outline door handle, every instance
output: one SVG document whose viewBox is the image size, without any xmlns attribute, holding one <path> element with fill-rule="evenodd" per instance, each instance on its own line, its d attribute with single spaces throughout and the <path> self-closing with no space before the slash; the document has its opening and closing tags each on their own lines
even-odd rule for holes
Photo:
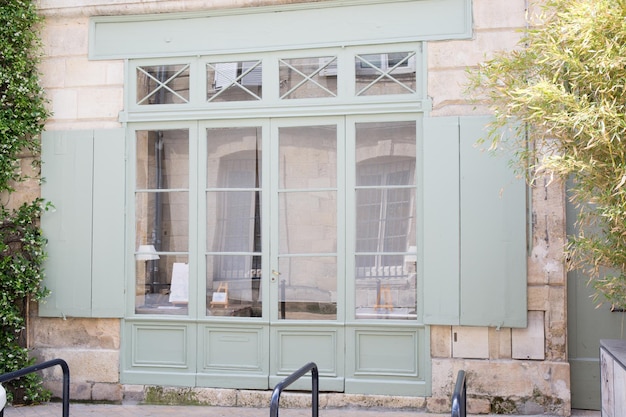
<svg viewBox="0 0 626 417">
<path fill-rule="evenodd" d="M 272 269 L 272 273 L 271 282 L 276 282 L 277 278 L 282 274 L 279 271 L 273 270 Z"/>
</svg>

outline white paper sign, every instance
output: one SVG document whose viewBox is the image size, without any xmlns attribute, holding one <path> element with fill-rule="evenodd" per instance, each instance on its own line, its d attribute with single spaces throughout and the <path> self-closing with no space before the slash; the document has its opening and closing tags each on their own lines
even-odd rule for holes
<svg viewBox="0 0 626 417">
<path fill-rule="evenodd" d="M 174 263 L 173 266 L 172 277 L 170 289 L 169 301 L 172 303 L 188 304 L 189 296 L 188 284 L 189 272 L 189 265 L 185 263 Z"/>
</svg>

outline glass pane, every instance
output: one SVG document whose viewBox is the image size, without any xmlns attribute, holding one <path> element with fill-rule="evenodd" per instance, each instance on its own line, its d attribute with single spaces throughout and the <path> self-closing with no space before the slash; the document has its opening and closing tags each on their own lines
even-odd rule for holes
<svg viewBox="0 0 626 417">
<path fill-rule="evenodd" d="M 335 257 L 284 257 L 279 260 L 279 266 L 281 273 L 280 277 L 278 310 L 280 319 L 309 320 L 335 320 L 337 316 L 337 263 Z"/>
<path fill-rule="evenodd" d="M 136 304 L 135 312 L 139 314 L 173 314 L 184 315 L 188 314 L 189 288 L 188 257 L 184 255 L 165 255 L 154 251 L 148 246 L 140 246 L 135 254 L 136 264 L 135 268 L 136 274 Z"/>
<path fill-rule="evenodd" d="M 189 183 L 189 151 L 188 130 L 181 129 L 177 130 L 142 131 L 136 132 L 136 188 L 141 190 L 154 189 L 188 189 Z"/>
<path fill-rule="evenodd" d="M 280 193 L 279 198 L 279 254 L 328 253 L 336 252 L 337 238 L 337 193 L 333 191 L 326 191 L 322 192 L 296 192 Z"/>
<path fill-rule="evenodd" d="M 387 53 L 360 55 L 355 56 L 356 90 L 356 96 L 380 95 L 401 94 L 412 94 L 416 93 L 417 83 L 416 77 L 415 52 L 400 52 L 398 53 Z"/>
<path fill-rule="evenodd" d="M 179 65 L 169 65 L 138 67 L 136 72 L 137 80 L 137 95 L 136 100 L 138 105 L 172 104 L 189 103 L 189 64 L 181 64 Z"/>
<path fill-rule="evenodd" d="M 207 248 L 212 252 L 261 252 L 261 191 L 232 191 L 230 192 L 207 192 L 207 241 Z"/>
<path fill-rule="evenodd" d="M 138 131 L 136 135 L 136 168 L 135 217 L 136 283 L 136 312 L 143 314 L 187 314 L 188 290 L 188 254 L 168 254 L 168 252 L 189 252 L 189 151 L 188 130 L 182 130 Z"/>
<path fill-rule="evenodd" d="M 405 172 L 409 170 L 414 170 L 417 149 L 416 132 L 416 121 L 399 121 L 397 122 L 356 123 L 356 153 L 358 172 L 357 179 L 357 186 L 396 185 L 415 185 L 414 175 L 389 177 L 384 172 Z M 400 161 L 404 161 L 401 170 L 392 167 Z"/>
<path fill-rule="evenodd" d="M 136 214 L 136 247 L 143 245 L 153 245 L 158 252 L 187 252 L 189 247 L 189 197 L 188 192 L 138 192 L 136 196 L 135 208 Z"/>
<path fill-rule="evenodd" d="M 357 267 L 355 272 L 356 280 L 356 319 L 417 319 L 417 292 L 416 259 L 415 247 L 411 247 L 412 252 L 401 255 L 357 255 L 356 260 Z"/>
<path fill-rule="evenodd" d="M 355 261 L 356 293 L 356 318 L 372 318 L 416 319 L 416 197 L 415 178 L 416 156 L 416 124 L 413 120 L 401 122 L 362 123 L 356 124 L 356 153 L 357 157 L 356 176 L 356 257 Z"/>
<path fill-rule="evenodd" d="M 207 293 L 206 302 L 208 316 L 262 317 L 261 302 L 261 287 L 262 267 L 260 254 L 252 254 L 248 255 L 207 255 L 207 275 L 206 279 Z"/>
<path fill-rule="evenodd" d="M 239 128 L 223 128 L 207 129 L 207 188 L 259 188 L 261 183 L 262 163 L 261 145 L 262 141 L 260 127 L 243 127 Z"/>
<path fill-rule="evenodd" d="M 279 68 L 280 92 L 280 99 L 286 99 L 310 98 L 329 97 L 335 97 L 337 93 L 336 57 L 314 57 L 312 58 L 304 58 L 280 60 Z"/>
<path fill-rule="evenodd" d="M 327 126 L 309 126 L 287 127 L 280 128 L 279 133 L 280 137 L 279 142 L 279 188 L 284 189 L 315 188 L 336 188 L 337 173 L 337 128 L 334 124 Z"/>
<path fill-rule="evenodd" d="M 207 87 L 207 102 L 243 101 L 260 100 L 262 96 L 262 66 L 261 61 L 240 61 L 236 62 L 216 63 L 210 63 L 206 65 Z"/>
</svg>

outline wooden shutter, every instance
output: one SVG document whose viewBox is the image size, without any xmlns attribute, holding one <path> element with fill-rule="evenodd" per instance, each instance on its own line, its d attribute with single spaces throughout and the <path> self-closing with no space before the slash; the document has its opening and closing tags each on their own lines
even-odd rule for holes
<svg viewBox="0 0 626 417">
<path fill-rule="evenodd" d="M 517 178 L 510 165 L 511 155 L 503 152 L 493 155 L 475 146 L 477 140 L 485 136 L 485 127 L 489 122 L 489 117 L 460 117 L 460 179 L 461 185 L 460 228 L 461 277 L 460 281 L 461 301 L 460 325 L 526 327 L 527 313 L 527 200 L 526 185 L 523 178 Z"/>
<path fill-rule="evenodd" d="M 426 324 L 521 327 L 526 327 L 527 300 L 526 296 L 527 222 L 526 186 L 523 179 L 517 179 L 509 166 L 509 156 L 494 156 L 475 147 L 476 141 L 484 136 L 489 117 L 444 117 L 425 119 L 423 166 L 423 200 L 424 232 L 423 236 L 424 320 Z"/>
<path fill-rule="evenodd" d="M 42 229 L 48 240 L 47 252 L 48 258 L 44 266 L 46 275 L 45 284 L 52 294 L 40 304 L 39 311 L 42 316 L 104 317 L 122 317 L 124 304 L 124 150 L 124 129 L 98 131 L 59 131 L 45 132 L 42 136 L 42 174 L 44 181 L 42 187 L 42 197 L 56 207 L 42 216 Z"/>
<path fill-rule="evenodd" d="M 460 267 L 459 238 L 459 122 L 457 117 L 424 118 L 423 175 L 423 245 L 424 321 L 428 324 L 459 324 L 459 273 Z"/>
</svg>

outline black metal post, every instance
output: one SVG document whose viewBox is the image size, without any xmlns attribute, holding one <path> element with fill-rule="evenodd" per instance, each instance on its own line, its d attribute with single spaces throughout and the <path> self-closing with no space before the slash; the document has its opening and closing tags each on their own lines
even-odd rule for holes
<svg viewBox="0 0 626 417">
<path fill-rule="evenodd" d="M 461 370 L 458 373 L 454 392 L 452 396 L 452 402 L 451 417 L 466 417 L 466 376 L 465 371 Z"/>
<path fill-rule="evenodd" d="M 62 417 L 69 417 L 69 401 L 70 379 L 70 374 L 69 367 L 65 361 L 61 359 L 54 359 L 37 364 L 15 371 L 0 375 L 0 383 L 5 382 L 25 376 L 25 375 L 58 365 L 62 368 L 63 374 L 62 399 Z"/>
<path fill-rule="evenodd" d="M 318 417 L 319 413 L 319 375 L 317 366 L 314 362 L 310 362 L 294 372 L 276 385 L 272 394 L 270 406 L 270 417 L 278 417 L 280 396 L 283 390 L 310 371 L 312 379 L 312 386 L 311 390 L 312 394 L 312 417 Z"/>
</svg>

